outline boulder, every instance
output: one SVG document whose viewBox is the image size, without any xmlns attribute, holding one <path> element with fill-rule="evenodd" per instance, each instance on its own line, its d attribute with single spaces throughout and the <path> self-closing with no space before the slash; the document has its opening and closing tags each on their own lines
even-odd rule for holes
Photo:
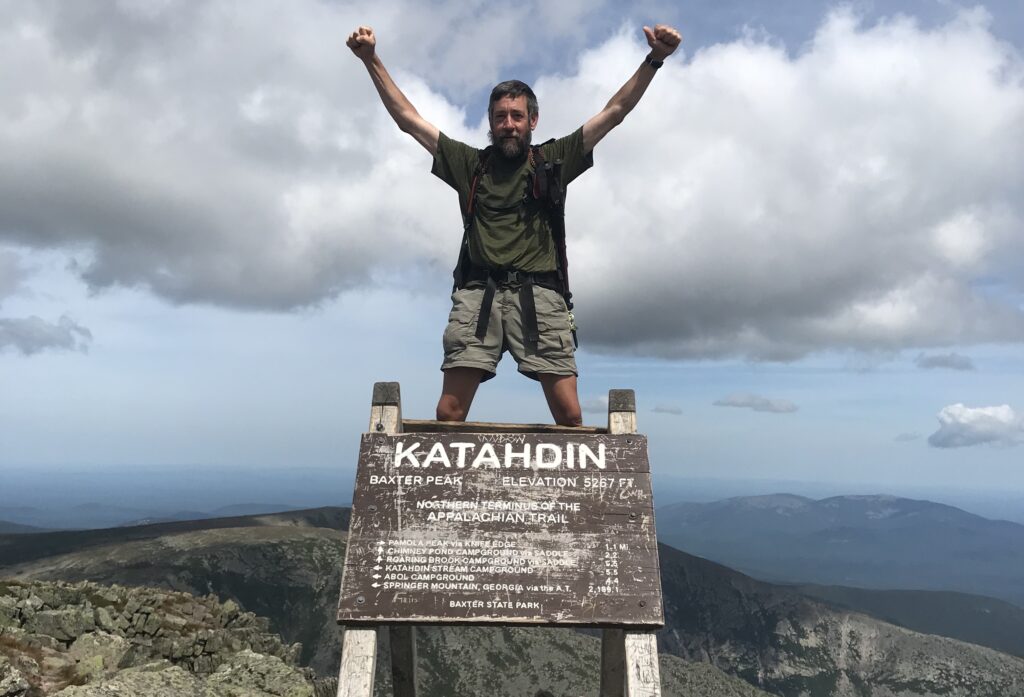
<svg viewBox="0 0 1024 697">
<path fill-rule="evenodd" d="M 248 650 L 244 650 L 232 656 L 209 677 L 209 683 L 213 685 L 231 685 L 278 697 L 314 697 L 313 685 L 300 670 L 287 664 L 280 658 L 258 654 Z"/>
<path fill-rule="evenodd" d="M 181 668 L 172 666 L 157 670 L 135 669 L 122 671 L 109 680 L 94 684 L 68 687 L 56 693 L 58 697 L 144 697 L 180 697 L 184 695 L 191 697 L 227 697 L 217 691 L 202 684 L 200 680 Z"/>
<path fill-rule="evenodd" d="M 95 629 L 95 623 L 92 609 L 87 609 L 83 607 L 69 607 L 61 609 L 41 610 L 36 612 L 32 618 L 26 622 L 26 628 L 39 634 L 47 635 L 63 642 L 71 642 L 81 635 Z"/>
<path fill-rule="evenodd" d="M 35 684 L 38 694 L 58 694 L 67 697 L 158 697 L 184 695 L 200 697 L 314 697 L 313 684 L 303 671 L 295 667 L 301 644 L 286 645 L 278 635 L 270 633 L 267 620 L 244 611 L 234 602 L 221 603 L 213 596 L 198 598 L 182 593 L 144 588 L 103 587 L 86 581 L 77 584 L 11 581 L 0 584 L 0 627 L 9 653 L 0 676 L 0 697 L 27 697 Z"/>
<path fill-rule="evenodd" d="M 122 637 L 113 635 L 103 632 L 96 632 L 80 636 L 68 649 L 68 654 L 78 662 L 78 673 L 92 680 L 106 674 L 111 674 L 117 670 L 122 660 L 130 647 L 130 643 Z"/>
<path fill-rule="evenodd" d="M 0 596 L 0 630 L 11 628 L 20 627 L 19 613 L 16 599 L 9 596 Z"/>
<path fill-rule="evenodd" d="M 0 697 L 24 697 L 28 692 L 30 685 L 24 677 L 10 662 L 5 656 L 0 655 Z"/>
<path fill-rule="evenodd" d="M 117 628 L 116 621 L 108 608 L 104 607 L 96 607 L 94 613 L 94 622 L 96 626 L 106 632 L 111 633 L 115 632 Z"/>
</svg>

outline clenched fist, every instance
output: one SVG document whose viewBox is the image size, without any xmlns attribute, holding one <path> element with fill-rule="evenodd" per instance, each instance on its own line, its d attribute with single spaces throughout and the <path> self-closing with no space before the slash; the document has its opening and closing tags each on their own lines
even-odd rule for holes
<svg viewBox="0 0 1024 697">
<path fill-rule="evenodd" d="M 651 48 L 651 58 L 658 61 L 663 60 L 674 52 L 681 42 L 682 38 L 680 33 L 674 28 L 663 24 L 658 24 L 653 29 L 646 26 L 642 27 Z"/>
<path fill-rule="evenodd" d="M 357 57 L 364 61 L 370 59 L 374 54 L 376 41 L 374 33 L 371 27 L 365 26 L 361 26 L 351 34 L 346 42 L 346 44 L 353 52 Z"/>
</svg>

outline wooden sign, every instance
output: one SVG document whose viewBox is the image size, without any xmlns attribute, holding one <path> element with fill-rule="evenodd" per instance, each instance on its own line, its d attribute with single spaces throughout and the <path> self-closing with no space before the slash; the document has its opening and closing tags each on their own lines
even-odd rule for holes
<svg viewBox="0 0 1024 697">
<path fill-rule="evenodd" d="M 664 624 L 646 438 L 637 434 L 420 433 L 391 434 L 367 433 L 362 438 L 338 615 L 339 623 L 475 623 L 658 627 Z"/>
</svg>

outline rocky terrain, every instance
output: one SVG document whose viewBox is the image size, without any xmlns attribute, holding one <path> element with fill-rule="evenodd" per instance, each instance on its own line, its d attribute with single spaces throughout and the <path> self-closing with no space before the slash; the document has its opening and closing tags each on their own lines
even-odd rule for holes
<svg viewBox="0 0 1024 697">
<path fill-rule="evenodd" d="M 668 627 L 659 635 L 664 694 L 695 697 L 764 695 L 761 689 L 785 697 L 910 697 L 914 695 L 947 695 L 954 697 L 1024 697 L 1024 661 L 996 651 L 942 637 L 921 634 L 806 598 L 792 589 L 762 583 L 711 562 L 662 546 L 660 550 Z M 298 659 L 327 681 L 337 671 L 340 645 L 333 619 L 345 538 L 334 518 L 321 511 L 253 523 L 254 527 L 214 527 L 210 529 L 125 529 L 125 541 L 117 542 L 107 530 L 97 539 L 78 537 L 78 551 L 43 556 L 24 545 L 13 547 L 18 562 L 11 564 L 0 537 L 0 577 L 75 580 L 154 586 L 201 595 L 211 594 L 269 618 L 269 628 L 291 642 L 303 643 Z M 420 686 L 423 697 L 463 695 L 533 695 L 543 687 L 559 697 L 596 692 L 599 641 L 570 630 L 457 628 L 420 628 L 418 641 Z M 66 549 L 65 543 L 46 534 L 35 549 Z M 387 695 L 387 676 L 379 671 L 378 686 Z M 331 527 L 314 527 L 329 520 Z"/>
<path fill-rule="evenodd" d="M 338 681 L 296 666 L 301 645 L 288 645 L 268 630 L 268 621 L 241 610 L 235 602 L 152 589 L 80 583 L 0 581 L 0 697 L 35 697 L 48 694 L 64 697 L 334 697 Z M 594 694 L 598 689 L 599 641 L 567 630 L 524 629 L 422 629 L 419 640 L 421 659 L 419 689 L 423 697 L 450 697 L 454 695 L 535 695 L 540 685 L 557 695 Z M 691 665 L 675 657 L 666 657 L 662 666 L 666 697 L 768 697 L 765 693 L 706 664 Z M 386 635 L 382 635 L 376 694 L 391 695 Z"/>
<path fill-rule="evenodd" d="M 880 590 L 806 584 L 793 587 L 802 594 L 822 600 L 833 606 L 865 614 L 921 633 L 952 637 L 1024 658 L 1024 608 L 1001 600 L 974 595 L 943 591 Z"/>
<path fill-rule="evenodd" d="M 218 528 L 165 535 L 117 544 L 106 544 L 74 553 L 58 555 L 24 565 L 0 570 L 0 576 L 69 581 L 90 580 L 98 583 L 156 587 L 199 595 L 213 594 L 233 601 L 256 615 L 270 618 L 272 630 L 303 646 L 299 661 L 328 676 L 337 670 L 340 642 L 334 617 L 340 585 L 340 568 L 345 536 L 338 530 L 281 525 L 238 528 Z"/>
<path fill-rule="evenodd" d="M 304 646 L 298 650 L 299 662 L 312 668 L 326 694 L 338 669 L 341 642 L 334 618 L 345 535 L 337 530 L 307 527 L 289 519 L 282 525 L 192 531 L 117 544 L 107 542 L 99 547 L 0 569 L 0 576 L 93 581 L 168 588 L 200 594 L 213 593 L 270 618 L 269 628 Z M 595 693 L 598 687 L 600 641 L 568 630 L 457 628 L 420 628 L 418 641 L 420 694 L 424 697 L 483 696 L 531 697 L 542 688 L 558 696 Z M 662 664 L 665 697 L 766 697 L 765 693 L 706 664 L 694 666 L 676 657 L 664 657 Z M 387 642 L 383 640 L 376 681 L 378 695 L 390 695 L 390 676 L 387 667 Z"/>
<path fill-rule="evenodd" d="M 760 582 L 727 568 L 660 545 L 667 628 L 660 636 L 660 649 L 694 661 L 703 660 L 776 694 L 792 697 L 814 696 L 855 697 L 909 697 L 913 695 L 946 695 L 958 697 L 1024 697 L 1024 660 L 997 651 L 944 637 L 920 633 L 808 599 L 786 587 Z"/>
<path fill-rule="evenodd" d="M 232 601 L 222 603 L 212 596 L 198 598 L 189 594 L 82 583 L 0 581 L 0 697 L 31 697 L 50 694 L 65 697 L 135 696 L 162 697 L 197 695 L 212 697 L 313 697 L 315 693 L 313 672 L 297 667 L 300 645 L 287 645 L 268 630 L 268 621 L 242 610 Z"/>
</svg>

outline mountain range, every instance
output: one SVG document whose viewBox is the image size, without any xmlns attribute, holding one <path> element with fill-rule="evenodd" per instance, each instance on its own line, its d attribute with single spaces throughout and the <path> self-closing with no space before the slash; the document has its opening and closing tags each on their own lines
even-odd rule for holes
<svg viewBox="0 0 1024 697">
<path fill-rule="evenodd" d="M 852 607 L 851 594 L 845 607 L 809 597 L 799 589 L 759 581 L 717 564 L 662 544 L 660 550 L 667 625 L 659 635 L 665 695 L 755 695 L 765 691 L 785 697 L 836 695 L 840 697 L 885 697 L 938 694 L 968 697 L 1024 696 L 1024 659 L 952 638 L 923 633 L 876 619 Z M 20 580 L 76 580 L 150 586 L 202 595 L 212 593 L 266 618 L 286 642 L 302 642 L 300 661 L 324 677 L 336 674 L 340 648 L 334 619 L 348 510 L 317 509 L 283 514 L 173 523 L 107 530 L 0 536 L 0 575 Z M 595 691 L 598 641 L 571 630 L 435 627 L 419 631 L 420 692 L 425 695 L 532 695 L 542 687 L 560 696 Z"/>
<path fill-rule="evenodd" d="M 90 530 L 103 528 L 135 526 L 163 522 L 182 521 L 273 513 L 299 508 L 285 504 L 263 503 L 253 503 L 219 506 L 210 510 L 169 510 L 88 502 L 69 506 L 52 506 L 45 508 L 30 506 L 9 506 L 0 508 L 0 534 L 26 532 L 36 532 L 42 530 Z"/>
<path fill-rule="evenodd" d="M 733 498 L 711 503 L 678 503 L 657 509 L 659 539 L 677 548 L 713 560 L 766 581 L 851 586 L 864 588 L 954 591 L 998 598 L 1024 608 L 1024 524 L 991 520 L 943 504 L 888 496 L 843 496 L 817 500 L 787 494 Z"/>
</svg>

